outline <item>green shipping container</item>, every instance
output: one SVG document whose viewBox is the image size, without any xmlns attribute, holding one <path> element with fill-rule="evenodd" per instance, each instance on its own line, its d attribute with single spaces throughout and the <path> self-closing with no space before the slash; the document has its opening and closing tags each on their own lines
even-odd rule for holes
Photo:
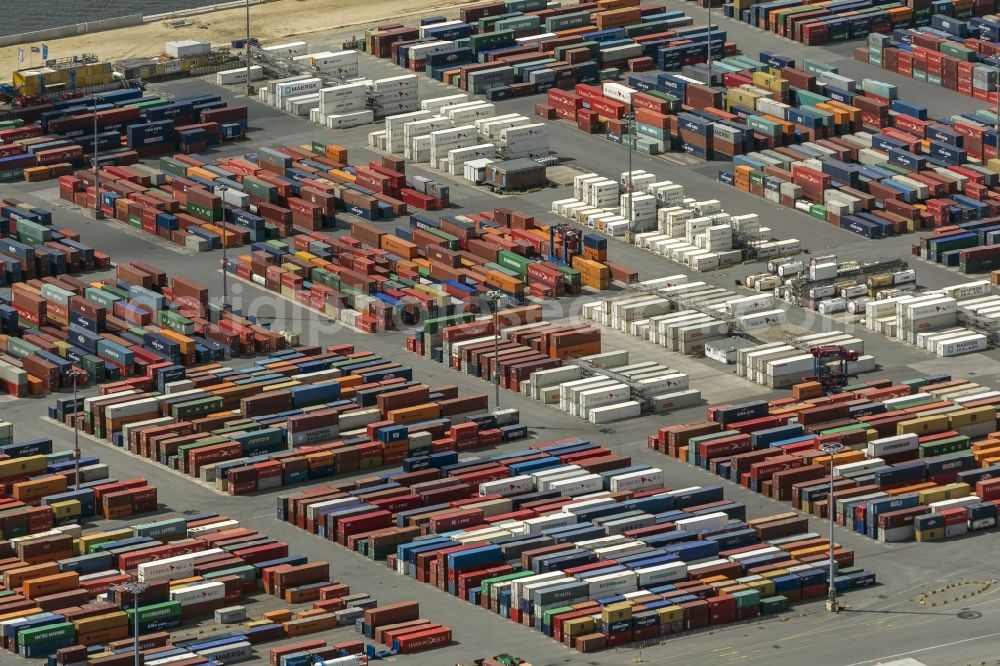
<svg viewBox="0 0 1000 666">
<path fill-rule="evenodd" d="M 141 624 L 148 623 L 154 620 L 178 618 L 181 614 L 181 604 L 177 601 L 167 601 L 163 602 L 139 607 L 138 612 L 138 619 Z M 127 608 L 126 611 L 129 617 L 129 623 L 133 624 L 136 616 L 134 608 Z"/>
<path fill-rule="evenodd" d="M 149 537 L 155 539 L 161 539 L 165 537 L 184 536 L 186 532 L 187 519 L 181 517 L 159 521 L 134 525 L 132 526 L 136 537 Z"/>
<path fill-rule="evenodd" d="M 751 589 L 733 592 L 731 595 L 736 599 L 737 608 L 743 608 L 755 606 L 760 603 L 760 594 L 759 590 Z"/>
<path fill-rule="evenodd" d="M 483 51 L 491 50 L 506 46 L 510 46 L 514 44 L 515 37 L 513 30 L 502 30 L 500 31 L 488 32 L 472 35 L 470 38 L 470 48 L 476 53 Z"/>
<path fill-rule="evenodd" d="M 160 325 L 183 335 L 192 335 L 194 332 L 194 325 L 193 321 L 175 312 L 167 310 L 163 310 L 158 312 L 157 320 Z"/>
<path fill-rule="evenodd" d="M 222 221 L 223 211 L 221 208 L 215 209 L 197 204 L 193 202 L 189 201 L 186 206 L 186 211 L 191 215 L 208 222 Z"/>
<path fill-rule="evenodd" d="M 215 396 L 202 399 L 175 404 L 171 405 L 171 416 L 180 419 L 187 419 L 200 416 L 223 410 L 223 399 L 219 396 Z"/>
<path fill-rule="evenodd" d="M 918 445 L 920 458 L 938 456 L 963 451 L 969 449 L 972 442 L 969 437 L 961 435 Z"/>
<path fill-rule="evenodd" d="M 179 177 L 185 177 L 187 173 L 188 165 L 172 158 L 168 157 L 162 157 L 159 161 L 159 166 L 160 170 L 171 175 Z"/>
<path fill-rule="evenodd" d="M 545 23 L 545 28 L 546 32 L 553 32 L 590 25 L 590 11 L 584 11 L 582 12 L 574 12 L 546 18 Z"/>
<path fill-rule="evenodd" d="M 127 300 L 131 297 L 127 290 L 120 289 L 116 287 L 108 285 L 102 285 L 101 290 L 108 293 L 112 294 L 121 300 Z"/>
<path fill-rule="evenodd" d="M 532 263 L 532 260 L 510 251 L 504 250 L 498 253 L 497 261 L 500 265 L 517 272 L 518 276 L 523 279 L 526 275 L 528 266 Z"/>
<path fill-rule="evenodd" d="M 277 186 L 258 179 L 251 176 L 246 176 L 243 181 L 244 191 L 248 194 L 267 199 L 269 202 L 274 200 L 277 196 Z"/>
<path fill-rule="evenodd" d="M 830 101 L 830 98 L 819 94 L 804 90 L 796 90 L 796 99 L 798 106 L 802 106 L 813 105 Z"/>
<path fill-rule="evenodd" d="M 479 584 L 483 595 L 491 597 L 492 586 L 502 583 L 511 581 L 530 576 L 537 575 L 532 571 L 522 571 L 520 572 L 507 574 L 500 576 L 485 579 Z"/>
<path fill-rule="evenodd" d="M 40 644 L 68 638 L 75 639 L 75 627 L 73 623 L 69 622 L 60 622 L 22 630 L 17 632 L 17 638 L 19 646 L 28 647 Z"/>
<path fill-rule="evenodd" d="M 424 333 L 428 333 L 432 334 L 440 332 L 444 328 L 452 325 L 466 323 L 472 321 L 476 315 L 470 312 L 464 312 L 458 314 L 426 320 L 424 324 Z"/>
<path fill-rule="evenodd" d="M 507 0 L 505 3 L 506 12 L 531 12 L 543 10 L 547 7 L 548 0 Z"/>
<path fill-rule="evenodd" d="M 495 26 L 495 30 L 511 30 L 515 32 L 530 30 L 537 30 L 540 25 L 540 18 L 536 15 L 528 15 L 530 16 L 514 17 L 503 19 L 497 22 Z"/>
<path fill-rule="evenodd" d="M 839 73 L 838 68 L 819 60 L 808 58 L 802 60 L 802 67 L 805 72 L 813 74 L 818 74 L 822 72 Z M 814 11 L 813 7 L 807 6 L 803 9 L 806 11 Z"/>
<path fill-rule="evenodd" d="M 259 423 L 250 420 L 246 420 L 225 428 L 218 429 L 210 431 L 212 435 L 220 437 L 239 432 L 249 432 L 258 430 L 264 427 Z"/>
<path fill-rule="evenodd" d="M 760 608 L 762 615 L 768 615 L 782 612 L 788 609 L 788 599 L 783 596 L 780 595 L 761 599 Z"/>
</svg>

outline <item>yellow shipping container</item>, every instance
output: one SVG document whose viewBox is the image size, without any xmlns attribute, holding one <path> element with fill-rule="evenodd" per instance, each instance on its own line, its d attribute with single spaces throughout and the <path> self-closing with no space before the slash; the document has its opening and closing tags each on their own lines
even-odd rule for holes
<svg viewBox="0 0 1000 666">
<path fill-rule="evenodd" d="M 29 476 L 46 470 L 48 465 L 46 456 L 42 455 L 30 456 L 8 460 L 0 461 L 0 479 L 19 476 Z"/>
<path fill-rule="evenodd" d="M 996 407 L 988 405 L 979 407 L 966 409 L 958 412 L 954 412 L 949 415 L 949 421 L 950 429 L 955 429 L 970 425 L 979 424 L 985 421 L 992 422 L 995 428 L 996 418 Z"/>
<path fill-rule="evenodd" d="M 563 631 L 563 636 L 577 636 L 594 632 L 596 624 L 593 618 L 589 617 L 579 617 L 567 620 L 562 623 Z"/>
<path fill-rule="evenodd" d="M 88 534 L 81 537 L 74 542 L 74 546 L 77 554 L 84 554 L 93 546 L 110 541 L 119 540 L 130 538 L 134 535 L 131 528 L 122 528 L 124 529 L 113 530 Z"/>
<path fill-rule="evenodd" d="M 919 503 L 925 505 L 937 502 L 970 496 L 970 485 L 966 483 L 954 483 L 938 487 L 934 489 L 923 490 L 918 492 L 918 497 Z"/>
<path fill-rule="evenodd" d="M 294 380 L 290 380 L 290 381 L 263 387 L 261 391 L 265 392 L 279 390 L 296 386 L 300 385 L 300 382 Z"/>
<path fill-rule="evenodd" d="M 80 500 L 67 500 L 51 503 L 52 510 L 56 521 L 64 520 L 81 514 L 81 505 Z"/>
<path fill-rule="evenodd" d="M 914 433 L 918 435 L 932 434 L 947 431 L 949 428 L 949 417 L 946 415 L 937 415 L 924 417 L 903 421 L 897 423 L 897 435 Z"/>
<path fill-rule="evenodd" d="M 190 167 L 187 171 L 187 176 L 197 176 L 212 181 L 220 177 L 219 175 L 200 167 Z"/>
<path fill-rule="evenodd" d="M 685 611 L 681 606 L 676 605 L 655 609 L 659 616 L 661 626 L 666 623 L 683 622 L 685 617 Z"/>
<path fill-rule="evenodd" d="M 774 596 L 775 592 L 775 583 L 771 580 L 759 580 L 755 581 L 747 582 L 748 587 L 759 591 L 762 598 L 767 597 Z"/>
<path fill-rule="evenodd" d="M 604 606 L 601 612 L 602 621 L 607 624 L 620 622 L 631 619 L 632 615 L 632 604 L 627 601 L 622 601 Z"/>
</svg>

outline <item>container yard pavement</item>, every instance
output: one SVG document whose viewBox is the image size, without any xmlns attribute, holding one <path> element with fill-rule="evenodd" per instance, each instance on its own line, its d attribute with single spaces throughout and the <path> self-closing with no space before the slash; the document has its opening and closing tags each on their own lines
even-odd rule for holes
<svg viewBox="0 0 1000 666">
<path fill-rule="evenodd" d="M 646 658 L 663 655 L 728 663 L 763 657 L 775 664 L 801 664 L 815 649 L 838 650 L 838 663 L 855 663 L 901 651 L 900 645 L 912 650 L 987 634 L 1000 613 L 995 591 L 968 601 L 932 609 L 920 606 L 912 599 L 947 582 L 989 578 L 994 572 L 988 565 L 992 537 L 931 544 L 885 546 L 838 528 L 836 539 L 855 549 L 860 563 L 881 575 L 882 586 L 853 593 L 846 599 L 853 609 L 832 620 L 817 602 L 796 606 L 786 623 L 778 620 L 730 628 L 709 635 L 669 639 L 666 646 L 645 651 Z M 538 633 L 497 618 L 445 594 L 418 594 L 424 587 L 412 579 L 396 576 L 379 565 L 274 519 L 275 493 L 230 498 L 109 446 L 83 438 L 84 452 L 99 452 L 120 477 L 146 476 L 161 488 L 160 502 L 178 510 L 210 507 L 288 542 L 294 552 L 331 561 L 335 578 L 352 583 L 382 601 L 421 598 L 424 616 L 453 627 L 460 645 L 410 658 L 411 663 L 436 665 L 481 654 L 484 635 L 489 636 L 488 650 L 500 650 L 515 645 L 536 664 L 574 663 L 580 657 Z M 669 420 L 660 416 L 638 419 L 596 431 L 580 420 L 503 391 L 503 405 L 518 407 L 538 440 L 583 435 L 642 461 L 665 469 L 668 487 L 716 483 L 714 476 L 646 449 L 645 436 Z M 401 334 L 384 335 L 378 339 L 344 330 L 334 337 L 404 361 L 429 383 L 453 383 L 467 391 L 483 391 L 487 384 L 403 351 Z M 130 254 L 126 242 L 119 259 L 142 257 L 151 264 L 169 265 L 218 288 L 219 275 L 213 274 L 203 256 L 178 254 L 157 245 L 147 249 L 133 242 Z M 69 430 L 42 418 L 48 400 L 5 402 L 3 413 L 21 429 L 69 442 Z M 973 662 L 992 652 L 984 642 L 973 641 L 949 648 L 937 662 L 933 651 L 920 656 L 929 665 Z M 727 496 L 747 504 L 750 517 L 783 512 L 787 507 L 727 483 Z M 589 655 L 590 664 L 630 664 L 633 649 Z M 299 319 L 310 316 L 298 306 L 290 306 L 286 320 L 275 320 L 274 328 L 295 328 Z M 703 406 L 671 416 L 669 422 L 695 419 L 703 413 Z M 983 614 L 979 619 L 961 620 L 956 615 L 964 609 Z M 945 561 L 950 562 L 949 570 L 927 576 Z M 823 532 L 826 523 L 813 521 L 812 530 Z M 846 647 L 837 635 L 853 636 Z M 735 385 L 730 399 L 743 398 Z M 278 297 L 261 292 L 264 299 Z"/>
<path fill-rule="evenodd" d="M 816 602 L 796 605 L 784 621 L 776 619 L 714 631 L 707 635 L 670 638 L 664 646 L 644 650 L 643 659 L 652 663 L 671 658 L 719 665 L 755 660 L 773 664 L 864 664 L 909 653 L 930 666 L 972 663 L 1000 654 L 1000 637 L 993 635 L 1000 617 L 997 589 L 959 602 L 920 606 L 915 597 L 958 581 L 994 579 L 995 533 L 939 543 L 884 545 L 837 527 L 835 540 L 855 549 L 859 564 L 876 572 L 882 585 L 851 593 L 844 599 L 852 608 L 833 618 Z M 499 651 L 517 653 L 539 666 L 567 663 L 628 664 L 639 655 L 632 648 L 581 656 L 534 631 L 496 617 L 445 594 L 423 592 L 427 587 L 275 519 L 275 492 L 231 498 L 104 444 L 82 437 L 84 452 L 99 454 L 119 478 L 145 476 L 160 488 L 160 503 L 177 510 L 212 508 L 288 542 L 292 551 L 331 562 L 334 578 L 348 582 L 383 602 L 420 598 L 423 616 L 454 628 L 458 645 L 407 658 L 407 663 L 439 666 Z M 720 199 L 732 213 L 757 212 L 778 237 L 799 237 L 814 254 L 833 250 L 849 258 L 907 256 L 912 237 L 870 242 L 712 181 L 718 165 L 698 163 L 693 167 L 635 154 L 634 166 L 684 184 L 691 196 Z M 503 391 L 502 405 L 518 408 L 537 441 L 580 435 L 665 470 L 665 485 L 673 488 L 720 483 L 716 476 L 646 449 L 645 437 L 664 424 L 702 418 L 704 405 L 664 417 L 639 418 L 598 430 L 578 419 Z M 80 231 L 84 242 L 93 244 L 119 261 L 142 260 L 209 285 L 214 297 L 220 293 L 219 253 L 198 255 L 126 229 L 118 222 L 96 222 L 58 202 L 53 184 L 15 184 L 6 189 L 53 209 L 55 224 Z M 996 386 L 1000 368 L 998 351 L 943 361 L 864 330 L 857 332 L 883 367 L 875 376 L 901 378 L 944 371 Z M 376 157 L 362 146 L 369 127 L 335 133 L 251 101 L 252 142 L 229 147 L 228 153 L 245 153 L 260 145 L 298 144 L 315 137 L 347 143 L 355 163 Z M 373 338 L 341 328 L 323 340 L 353 343 L 409 365 L 421 379 L 436 384 L 457 384 L 462 391 L 490 392 L 487 383 L 404 351 L 402 332 Z M 552 122 L 552 145 L 576 167 L 616 177 L 628 165 L 625 149 Z M 567 190 L 558 188 L 506 200 L 452 182 L 452 201 L 470 211 L 506 205 L 550 219 L 548 204 Z M 230 280 L 230 293 L 274 312 L 273 328 L 301 331 L 305 342 L 311 329 L 305 324 L 321 318 L 271 293 Z M 0 402 L 2 413 L 23 433 L 71 442 L 70 431 L 43 418 L 50 399 Z M 614 240 L 608 243 L 612 260 L 637 268 L 644 279 L 688 271 L 659 257 Z M 724 388 L 698 386 L 721 378 L 727 369 L 707 362 L 695 377 L 694 387 L 726 392 L 725 399 L 736 401 L 761 393 L 760 388 L 729 377 Z M 782 512 L 788 507 L 725 482 L 726 496 L 747 505 L 749 518 Z M 793 53 L 806 47 L 769 37 L 747 26 L 719 18 L 728 30 L 744 29 L 751 37 L 735 37 L 749 53 L 756 34 L 761 49 Z M 967 281 L 966 277 L 914 259 L 920 284 L 932 287 Z M 741 266 L 723 271 L 696 275 L 698 279 L 732 289 L 733 281 L 760 267 Z M 789 322 L 815 331 L 839 326 L 830 319 L 792 308 Z M 218 88 L 204 81 L 188 81 L 155 87 L 179 96 Z M 674 365 L 680 357 L 665 356 L 649 343 L 632 343 L 630 351 Z M 364 57 L 362 71 L 373 76 L 400 70 Z M 533 97 L 502 103 L 498 110 L 530 113 Z M 825 534 L 828 524 L 813 519 L 810 529 Z M 954 111 L 969 100 L 952 95 L 956 106 L 935 113 Z M 950 601 L 957 593 L 948 590 L 933 599 Z M 876 70 L 862 63 L 854 63 L 872 77 Z M 595 299 L 585 294 L 564 304 Z M 407 165 L 411 172 L 441 175 Z M 620 336 L 608 336 L 607 350 Z M 447 94 L 441 86 L 429 94 Z"/>
</svg>

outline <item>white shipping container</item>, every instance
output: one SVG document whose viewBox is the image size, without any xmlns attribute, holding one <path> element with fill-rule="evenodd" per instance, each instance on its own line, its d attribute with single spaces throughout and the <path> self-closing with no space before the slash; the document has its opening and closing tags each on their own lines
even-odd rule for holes
<svg viewBox="0 0 1000 666">
<path fill-rule="evenodd" d="M 217 72 L 216 81 L 216 85 L 231 85 L 247 82 L 247 68 L 244 67 L 227 70 Z M 250 81 L 256 81 L 264 78 L 263 70 L 260 66 L 252 65 L 249 72 Z"/>
<path fill-rule="evenodd" d="M 404 75 L 375 80 L 372 83 L 372 88 L 375 93 L 383 93 L 390 92 L 417 87 L 417 78 L 415 74 Z"/>
<path fill-rule="evenodd" d="M 481 483 L 479 486 L 479 495 L 483 496 L 494 494 L 498 494 L 505 497 L 507 496 L 533 492 L 535 487 L 532 477 L 525 475 L 519 475 L 514 477 Z"/>
<path fill-rule="evenodd" d="M 641 415 L 641 404 L 635 401 L 630 401 L 616 404 L 597 407 L 590 410 L 588 416 L 589 423 L 596 424 L 609 423 L 630 418 L 635 418 Z"/>
<path fill-rule="evenodd" d="M 595 599 L 637 590 L 637 577 L 635 572 L 631 571 L 625 571 L 595 577 L 588 579 L 588 593 L 591 599 Z"/>
<path fill-rule="evenodd" d="M 138 565 L 137 570 L 138 581 L 144 581 L 162 579 L 177 579 L 189 577 L 193 574 L 195 563 L 206 556 L 216 555 L 225 552 L 220 548 L 211 548 L 203 551 L 176 556 Z"/>
<path fill-rule="evenodd" d="M 583 476 L 579 476 L 566 479 L 562 479 L 552 482 L 549 486 L 548 490 L 558 491 L 563 497 L 575 497 L 595 492 L 601 491 L 603 487 L 603 478 L 598 474 L 590 474 Z"/>
<path fill-rule="evenodd" d="M 327 115 L 326 120 L 326 126 L 331 129 L 346 129 L 374 122 L 374 112 L 371 110 L 364 110 L 347 113 Z"/>
<path fill-rule="evenodd" d="M 873 458 L 910 451 L 918 450 L 918 437 L 914 432 L 902 435 L 894 436 L 875 439 L 868 443 L 867 448 L 867 454 L 869 458 Z"/>
<path fill-rule="evenodd" d="M 655 413 L 660 414 L 666 413 L 672 410 L 685 408 L 699 404 L 702 400 L 701 391 L 697 389 L 688 389 L 652 396 L 652 408 Z"/>
<path fill-rule="evenodd" d="M 670 562 L 662 564 L 638 569 L 635 570 L 638 580 L 638 585 L 641 587 L 665 584 L 675 581 L 686 580 L 687 576 L 687 565 L 682 562 Z"/>
<path fill-rule="evenodd" d="M 937 357 L 948 357 L 983 351 L 988 348 L 988 338 L 982 334 L 973 334 L 943 341 L 937 345 Z"/>
<path fill-rule="evenodd" d="M 540 534 L 544 530 L 576 524 L 579 521 L 575 515 L 562 513 L 551 514 L 551 515 L 533 518 L 522 521 L 522 534 L 531 536 Z"/>
<path fill-rule="evenodd" d="M 148 414 L 159 411 L 159 402 L 157 398 L 145 398 L 118 404 L 107 407 L 104 412 L 106 419 L 114 420 Z"/>
<path fill-rule="evenodd" d="M 714 513 L 682 519 L 675 521 L 678 530 L 685 530 L 694 533 L 717 529 L 727 526 L 730 517 L 724 512 L 716 512 Z"/>
<path fill-rule="evenodd" d="M 293 42 L 275 45 L 271 46 L 261 47 L 261 51 L 269 55 L 279 57 L 285 57 L 289 58 L 307 53 L 306 42 L 302 41 Z"/>
<path fill-rule="evenodd" d="M 656 468 L 649 468 L 651 469 L 642 470 L 611 477 L 609 484 L 609 491 L 616 492 L 627 490 L 636 491 L 662 487 L 663 483 L 663 470 Z"/>
<path fill-rule="evenodd" d="M 171 600 L 180 602 L 182 606 L 206 602 L 224 598 L 225 596 L 225 585 L 220 582 L 200 582 L 187 586 L 174 588 L 170 590 L 170 598 Z"/>
</svg>

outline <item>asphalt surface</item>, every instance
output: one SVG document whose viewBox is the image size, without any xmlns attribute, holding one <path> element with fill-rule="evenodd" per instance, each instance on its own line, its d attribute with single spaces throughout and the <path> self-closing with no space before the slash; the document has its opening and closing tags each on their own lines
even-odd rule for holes
<svg viewBox="0 0 1000 666">
<path fill-rule="evenodd" d="M 855 550 L 857 564 L 878 573 L 879 586 L 845 595 L 848 609 L 834 617 L 819 602 L 797 604 L 781 618 L 725 627 L 693 635 L 670 637 L 658 645 L 581 655 L 533 631 L 504 620 L 276 520 L 275 497 L 286 490 L 233 498 L 102 442 L 83 437 L 84 454 L 101 456 L 117 478 L 146 477 L 158 487 L 163 511 L 215 510 L 289 543 L 292 551 L 331 562 L 333 577 L 384 602 L 418 598 L 422 616 L 454 628 L 456 645 L 426 654 L 398 657 L 399 662 L 440 666 L 504 651 L 524 657 L 536 666 L 564 664 L 700 663 L 713 664 L 765 663 L 777 666 L 873 664 L 911 656 L 930 666 L 994 663 L 1000 655 L 1000 607 L 995 584 L 985 592 L 964 597 L 981 581 L 997 579 L 998 533 L 983 533 L 941 543 L 884 545 L 837 527 L 835 540 Z M 634 154 L 633 165 L 684 185 L 690 196 L 720 199 L 730 213 L 757 212 L 778 238 L 798 237 L 813 254 L 834 251 L 844 258 L 906 257 L 917 235 L 872 242 L 715 182 L 720 163 L 684 163 Z M 53 210 L 56 226 L 79 230 L 83 239 L 120 261 L 139 259 L 208 284 L 213 295 L 221 294 L 220 253 L 196 254 L 110 221 L 95 221 L 58 199 L 55 183 L 4 185 L 4 192 Z M 492 392 L 489 384 L 405 352 L 402 333 L 363 336 L 250 284 L 229 280 L 229 300 L 236 307 L 270 321 L 273 329 L 299 331 L 303 342 L 350 342 L 411 366 L 422 381 L 457 384 L 463 392 Z M 518 408 L 535 441 L 580 435 L 665 470 L 667 487 L 716 484 L 718 477 L 646 449 L 646 435 L 665 425 L 703 417 L 704 405 L 664 416 L 633 419 L 597 430 L 581 420 L 503 390 L 501 405 Z M 716 19 L 747 54 L 767 49 L 800 58 L 807 54 L 839 65 L 843 74 L 876 78 L 901 85 L 901 97 L 926 99 L 937 116 L 977 108 L 975 101 L 848 59 L 853 43 L 828 49 L 802 46 L 720 17 Z M 251 105 L 251 141 L 224 147 L 211 155 L 251 153 L 257 145 L 294 145 L 319 137 L 349 146 L 353 164 L 379 157 L 364 146 L 370 126 L 336 133 L 225 91 L 225 95 Z M 873 376 L 899 378 L 935 372 L 949 372 L 997 387 L 1000 359 L 997 351 L 944 360 L 862 329 L 857 331 L 881 366 Z M 628 166 L 627 150 L 559 123 L 550 123 L 551 144 L 570 166 L 614 176 Z M 714 400 L 723 378 L 728 401 L 772 393 L 734 377 L 723 377 L 728 369 L 708 361 L 692 361 L 645 343 L 610 335 L 608 340 L 627 345 L 634 359 L 654 358 L 667 365 L 691 364 L 692 384 Z M 550 221 L 549 202 L 572 195 L 565 187 L 512 198 L 497 197 L 429 169 L 408 165 L 408 171 L 450 181 L 455 213 L 511 206 Z M 43 417 L 51 398 L 0 402 L 0 416 L 15 423 L 17 437 L 50 436 L 68 448 L 72 433 Z M 611 259 L 638 268 L 643 279 L 691 271 L 615 240 L 610 245 Z M 724 481 L 726 496 L 747 505 L 749 518 L 787 511 L 789 507 Z M 920 284 L 934 288 L 971 279 L 915 259 Z M 814 331 L 847 328 L 840 322 L 792 308 L 789 322 Z M 697 275 L 697 279 L 733 289 L 735 280 L 761 267 L 743 266 Z M 221 90 L 208 81 L 188 80 L 153 87 L 176 96 Z M 363 55 L 362 73 L 373 78 L 399 73 L 398 69 Z M 528 113 L 539 97 L 500 103 L 498 111 Z M 580 304 L 593 295 L 562 301 L 549 317 L 578 313 Z M 421 79 L 422 97 L 446 95 L 454 89 Z M 698 17 L 703 10 L 690 3 L 667 2 Z M 354 633 L 343 628 L 320 637 L 342 641 Z M 826 534 L 827 524 L 813 519 L 810 529 Z M 271 607 L 263 597 L 251 613 Z M 389 231 L 396 223 L 379 223 Z M 916 598 L 929 595 L 923 606 Z M 266 660 L 266 646 L 258 652 Z"/>
</svg>

